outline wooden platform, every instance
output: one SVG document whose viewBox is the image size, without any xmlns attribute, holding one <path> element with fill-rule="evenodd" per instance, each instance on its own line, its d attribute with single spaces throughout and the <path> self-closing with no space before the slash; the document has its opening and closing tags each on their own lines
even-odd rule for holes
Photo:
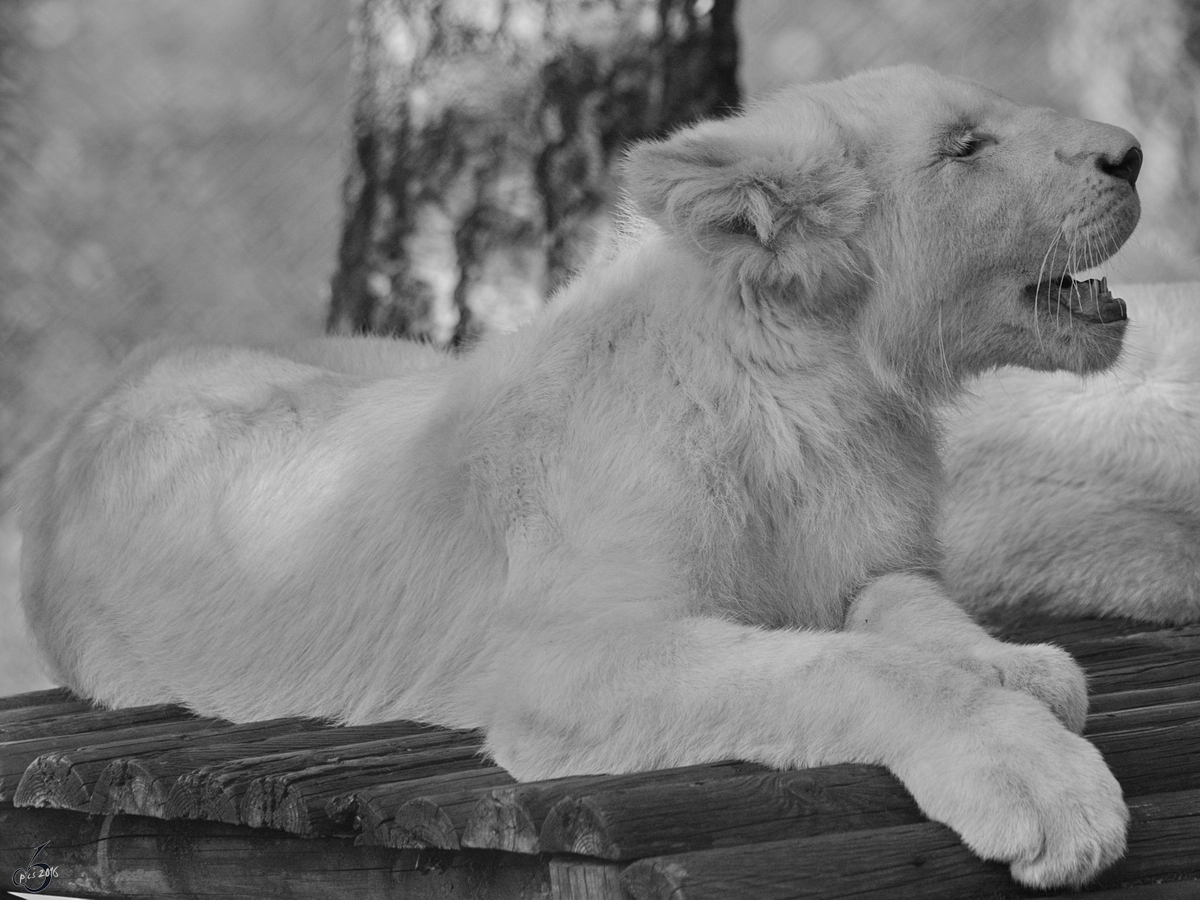
<svg viewBox="0 0 1200 900">
<path fill-rule="evenodd" d="M 92 897 L 415 897 L 702 900 L 797 898 L 1004 898 L 1049 895 L 1023 891 L 1010 881 L 1006 867 L 976 859 L 949 829 L 925 819 L 900 784 L 883 769 L 855 764 L 784 773 L 738 762 L 621 776 L 580 777 L 519 785 L 480 755 L 480 735 L 401 722 L 341 729 L 298 719 L 241 725 L 194 717 L 170 706 L 100 711 L 60 690 L 0 698 L 0 884 L 19 868 L 43 877 L 47 869 L 29 867 L 33 850 L 48 841 L 35 862 L 54 869 L 45 893 Z M 1200 626 L 1159 630 L 1127 622 L 1026 623 L 1004 635 L 1019 640 L 1054 639 L 1072 651 L 1089 672 L 1093 697 L 1087 732 L 1121 781 L 1133 814 L 1128 856 L 1076 897 L 1109 900 L 1200 898 Z"/>
</svg>

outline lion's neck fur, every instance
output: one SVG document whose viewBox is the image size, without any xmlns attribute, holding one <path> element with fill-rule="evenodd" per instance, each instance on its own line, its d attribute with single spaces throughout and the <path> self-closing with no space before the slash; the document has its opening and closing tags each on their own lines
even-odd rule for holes
<svg viewBox="0 0 1200 900">
<path fill-rule="evenodd" d="M 578 304 L 613 308 L 612 321 L 639 321 L 647 352 L 671 366 L 682 386 L 714 399 L 729 412 L 754 409 L 727 402 L 734 396 L 757 397 L 759 413 L 768 410 L 802 421 L 810 438 L 836 455 L 847 422 L 859 421 L 874 429 L 879 416 L 921 423 L 922 429 L 937 431 L 936 409 L 959 393 L 966 375 L 951 348 L 943 347 L 940 333 L 916 317 L 921 301 L 906 299 L 922 289 L 910 279 L 876 274 L 850 282 L 818 286 L 839 293 L 823 314 L 812 313 L 812 304 L 793 303 L 785 292 L 748 283 L 738 271 L 709 266 L 692 252 L 681 252 L 680 240 L 644 224 L 636 240 L 597 265 L 604 277 L 593 277 L 558 301 L 566 307 Z M 913 309 L 912 321 L 897 327 L 896 307 Z"/>
<path fill-rule="evenodd" d="M 941 476 L 936 456 L 937 427 L 928 401 L 889 372 L 890 383 L 879 383 L 883 362 L 873 362 L 859 335 L 840 321 L 816 321 L 804 326 L 762 319 L 762 310 L 659 235 L 650 235 L 639 248 L 606 261 L 556 301 L 531 348 L 574 359 L 578 382 L 566 392 L 576 397 L 658 395 L 654 402 L 629 401 L 628 408 L 674 419 L 667 433 L 686 433 L 688 446 L 658 449 L 688 460 L 693 471 L 706 481 L 704 507 L 673 511 L 677 519 L 662 526 L 680 532 L 676 542 L 700 576 L 697 595 L 726 615 L 739 616 L 739 598 L 752 592 L 754 615 L 762 624 L 838 625 L 846 599 L 869 577 L 892 568 L 936 564 L 932 525 Z M 788 586 L 810 585 L 812 596 L 793 597 Z"/>
</svg>

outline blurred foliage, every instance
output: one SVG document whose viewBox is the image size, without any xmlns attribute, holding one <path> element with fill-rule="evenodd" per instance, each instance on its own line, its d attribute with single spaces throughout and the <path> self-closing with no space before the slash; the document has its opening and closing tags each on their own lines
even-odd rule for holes
<svg viewBox="0 0 1200 900">
<path fill-rule="evenodd" d="M 0 478 L 46 431 L 47 423 L 98 380 L 136 343 L 154 334 L 171 333 L 228 341 L 291 338 L 319 331 L 337 223 L 337 199 L 346 143 L 349 4 L 322 0 L 157 0 L 153 4 L 105 0 L 5 0 L 0 59 L 7 63 L 0 219 Z"/>
<path fill-rule="evenodd" d="M 888 0 L 807 0 L 803 2 L 758 2 L 743 0 L 741 13 L 746 51 L 743 56 L 743 79 L 750 94 L 794 82 L 841 77 L 861 69 L 917 61 L 951 74 L 972 78 L 1022 102 L 1069 107 L 1072 99 L 1047 72 L 1049 39 L 1060 23 L 1062 3 L 1043 0 Z"/>
</svg>

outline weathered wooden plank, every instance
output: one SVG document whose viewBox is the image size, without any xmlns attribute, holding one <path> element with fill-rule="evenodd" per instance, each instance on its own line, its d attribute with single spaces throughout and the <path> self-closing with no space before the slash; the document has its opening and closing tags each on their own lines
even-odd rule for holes
<svg viewBox="0 0 1200 900">
<path fill-rule="evenodd" d="M 621 884 L 638 900 L 700 900 L 748 897 L 765 900 L 817 897 L 827 900 L 958 900 L 965 897 L 1003 898 L 1037 896 L 1014 885 L 1004 865 L 982 861 L 970 853 L 951 830 L 937 823 L 924 823 L 640 859 L 624 870 Z M 1136 799 L 1130 804 L 1133 816 L 1127 856 L 1093 883 L 1093 890 L 1172 876 L 1192 877 L 1200 868 L 1200 791 L 1189 791 Z"/>
<path fill-rule="evenodd" d="M 1194 682 L 1144 689 L 1117 690 L 1110 693 L 1092 694 L 1089 699 L 1089 713 L 1099 713 L 1118 710 L 1127 710 L 1152 707 L 1196 700 L 1200 700 L 1200 679 Z"/>
<path fill-rule="evenodd" d="M 1098 734 L 1091 738 L 1120 782 L 1127 797 L 1176 790 L 1200 789 L 1200 722 L 1192 721 L 1161 726 L 1147 726 L 1142 728 Z"/>
<path fill-rule="evenodd" d="M 168 818 L 200 818 L 231 823 L 240 823 L 240 802 L 253 781 L 270 776 L 296 776 L 308 769 L 337 763 L 364 783 L 371 778 L 386 779 L 390 769 L 419 754 L 425 754 L 423 762 L 434 763 L 441 758 L 461 758 L 461 747 L 470 747 L 469 753 L 475 753 L 482 742 L 477 732 L 438 731 L 430 732 L 296 752 L 272 753 L 205 767 L 180 777 L 171 789 L 164 812 Z M 345 793 L 349 788 L 343 783 L 338 792 Z"/>
<path fill-rule="evenodd" d="M 363 726 L 336 727 L 308 719 L 284 719 L 227 726 L 223 732 L 197 737 L 188 746 L 161 753 L 139 753 L 127 759 L 114 759 L 96 784 L 96 792 L 104 787 L 109 795 L 98 800 L 94 791 L 92 812 L 131 813 L 167 818 L 166 806 L 171 792 L 178 779 L 207 767 L 224 765 L 251 758 L 342 747 L 371 740 L 440 733 L 442 729 L 418 723 L 402 721 Z"/>
<path fill-rule="evenodd" d="M 0 696 L 0 712 L 6 712 L 11 710 L 49 704 L 66 702 L 79 699 L 64 687 L 56 687 L 41 690 Z"/>
<path fill-rule="evenodd" d="M 58 869 L 46 893 L 100 898 L 203 897 L 242 898 L 287 897 L 296 900 L 324 900 L 331 897 L 396 897 L 447 900 L 546 900 L 551 896 L 547 861 L 542 858 L 483 852 L 468 854 L 355 846 L 350 838 L 327 838 L 317 841 L 239 826 L 182 820 L 166 821 L 134 816 L 90 816 L 72 811 L 0 807 L 0 860 L 13 860 L 13 867 L 26 864 L 34 848 L 51 838 L 38 860 Z"/>
<path fill-rule="evenodd" d="M 162 817 L 169 791 L 177 778 L 202 767 L 264 753 L 264 748 L 276 751 L 304 749 L 312 745 L 310 735 L 319 735 L 331 744 L 335 743 L 334 729 L 316 720 L 295 718 L 240 724 L 224 724 L 188 735 L 177 744 L 161 751 L 138 745 L 130 755 L 117 757 L 107 764 L 94 786 L 88 811 L 93 814 L 124 813 Z M 336 741 L 344 741 L 346 736 L 338 734 Z"/>
<path fill-rule="evenodd" d="M 479 799 L 488 790 L 516 785 L 515 780 L 502 768 L 492 766 L 471 771 L 381 784 L 368 787 L 352 795 L 336 797 L 328 805 L 332 816 L 339 809 L 351 809 L 357 813 L 361 833 L 359 843 L 404 848 L 430 847 L 455 850 L 461 847 L 460 838 Z"/>
<path fill-rule="evenodd" d="M 797 771 L 768 771 L 700 783 L 644 784 L 623 789 L 598 785 L 596 792 L 562 798 L 550 809 L 540 833 L 539 849 L 543 852 L 567 852 L 620 861 L 694 850 L 922 822 L 926 819 L 901 783 L 880 766 L 840 765 Z"/>
<path fill-rule="evenodd" d="M 11 801 L 28 766 L 39 756 L 46 753 L 65 752 L 106 743 L 136 739 L 139 735 L 155 733 L 153 729 L 172 728 L 171 723 L 215 722 L 217 720 L 202 720 L 185 713 L 180 715 L 177 707 L 153 706 L 117 711 L 90 710 L 81 714 L 41 718 L 13 726 L 13 732 L 20 737 L 0 736 L 0 802 Z M 196 726 L 188 724 L 176 730 L 182 733 Z"/>
<path fill-rule="evenodd" d="M 0 743 L 0 802 L 11 802 L 19 783 L 28 767 L 38 757 L 48 753 L 71 752 L 85 747 L 131 740 L 136 741 L 145 733 L 143 727 L 129 729 L 115 729 L 108 731 L 94 731 L 79 735 L 60 735 L 20 741 Z"/>
<path fill-rule="evenodd" d="M 1094 666 L 1101 667 L 1113 663 L 1145 656 L 1157 656 L 1169 658 L 1183 658 L 1194 656 L 1200 648 L 1200 626 L 1190 626 L 1186 628 L 1147 632 L 1119 637 L 1078 642 L 1070 644 L 1069 653 L 1086 668 Z"/>
<path fill-rule="evenodd" d="M 313 745 L 332 746 L 363 738 L 430 732 L 432 728 L 411 723 L 393 723 L 349 729 L 338 729 L 307 720 L 276 720 L 272 722 L 237 725 L 215 720 L 190 716 L 145 722 L 133 726 L 65 735 L 55 735 L 0 745 L 0 799 L 11 799 L 28 774 L 28 789 L 48 805 L 64 804 L 63 808 L 81 808 L 74 804 L 85 802 L 91 811 L 91 788 L 99 786 L 110 766 L 120 766 L 126 758 L 171 755 L 185 760 L 191 753 L 204 753 L 215 744 L 236 744 L 239 735 L 266 732 L 265 739 L 288 741 L 286 749 L 299 750 Z M 232 750 L 233 755 L 217 752 L 218 760 L 254 755 L 254 750 Z M 267 743 L 268 750 L 284 749 L 277 743 Z M 116 715 L 114 722 L 129 722 L 126 716 Z M 29 769 L 43 754 L 45 758 L 30 773 Z M 323 738 L 310 737 L 317 731 L 325 733 Z M 203 763 L 188 766 L 190 772 Z"/>
<path fill-rule="evenodd" d="M 1115 663 L 1102 668 L 1094 667 L 1088 670 L 1088 683 L 1091 694 L 1100 694 L 1138 689 L 1157 688 L 1200 682 L 1200 654 L 1191 657 L 1173 658 L 1151 654 Z"/>
<path fill-rule="evenodd" d="M 1164 702 L 1150 706 L 1138 705 L 1123 709 L 1108 709 L 1089 712 L 1086 724 L 1085 735 L 1091 737 L 1103 733 L 1134 730 L 1150 726 L 1161 726 L 1192 721 L 1200 720 L 1200 689 L 1197 697 L 1175 702 Z"/>
<path fill-rule="evenodd" d="M 113 758 L 135 752 L 176 747 L 191 732 L 203 731 L 211 726 L 211 720 L 186 718 L 140 725 L 131 730 L 119 729 L 112 732 L 89 732 L 87 738 L 103 741 L 91 746 L 76 747 L 66 752 L 51 752 L 39 756 L 27 765 L 14 793 L 13 803 L 18 806 L 45 806 L 85 811 L 90 807 L 92 787 Z M 62 737 L 41 739 L 58 743 Z M 106 740 L 119 735 L 122 739 Z"/>
<path fill-rule="evenodd" d="M 1150 635 L 1172 636 L 1176 635 L 1186 640 L 1200 635 L 1200 625 L 1161 626 L 1134 619 L 1108 618 L 1059 618 L 1035 615 L 1021 615 L 1006 612 L 985 625 L 986 629 L 1000 639 L 1023 643 L 1055 642 L 1069 649 L 1076 646 Z"/>
<path fill-rule="evenodd" d="M 304 836 L 335 833 L 346 830 L 349 822 L 329 816 L 328 801 L 383 779 L 408 777 L 419 779 L 435 775 L 475 771 L 488 767 L 480 742 L 451 745 L 437 752 L 427 751 L 379 757 L 377 762 L 355 761 L 349 767 L 340 759 L 329 764 L 257 778 L 250 783 L 239 807 L 241 822 L 256 827 L 272 827 Z"/>
<path fill-rule="evenodd" d="M 62 736 L 78 743 L 77 737 L 89 733 L 134 728 L 139 726 L 171 721 L 193 720 L 197 718 L 182 707 L 169 704 L 162 704 L 113 710 L 99 709 L 87 705 L 82 711 L 62 712 L 62 707 L 56 707 L 53 714 L 14 721 L 0 727 L 0 740 L 11 741 Z"/>
<path fill-rule="evenodd" d="M 489 791 L 479 798 L 469 817 L 461 837 L 462 846 L 525 853 L 539 853 L 539 835 L 546 818 L 554 805 L 566 797 L 587 793 L 600 784 L 614 789 L 649 784 L 667 784 L 685 782 L 703 783 L 732 776 L 771 771 L 757 764 L 738 762 L 725 762 L 706 766 L 681 767 L 673 769 L 605 776 L 575 776 L 538 782 L 531 782 Z"/>
<path fill-rule="evenodd" d="M 1002 640 L 1025 643 L 1054 642 L 1064 645 L 1074 642 L 1117 637 L 1148 631 L 1147 624 L 1130 619 L 1104 618 L 1063 618 L 1006 610 L 1000 610 L 980 617 L 982 626 L 996 637 Z"/>
<path fill-rule="evenodd" d="M 0 743 L 0 802 L 12 801 L 27 768 L 40 756 L 50 753 L 71 753 L 113 743 L 139 746 L 142 740 L 160 734 L 183 734 L 190 730 L 203 729 L 211 720 L 184 718 L 144 724 L 133 727 L 95 730 L 76 735 L 55 735 L 19 741 Z"/>
<path fill-rule="evenodd" d="M 1182 881 L 1165 882 L 1161 881 L 1097 891 L 1086 890 L 1068 895 L 1075 900 L 1195 900 L 1200 897 L 1200 880 L 1190 879 Z"/>
<path fill-rule="evenodd" d="M 84 703 L 89 709 L 91 705 L 86 703 L 66 689 L 61 687 L 0 697 L 0 722 L 7 721 L 3 716 L 14 711 L 40 707 L 62 706 L 68 704 Z"/>
<path fill-rule="evenodd" d="M 558 858 L 550 860 L 549 875 L 553 900 L 626 900 L 627 896 L 620 883 L 621 865 L 613 863 L 600 863 L 575 859 Z"/>
<path fill-rule="evenodd" d="M 1142 624 L 1122 625 L 1113 630 L 1108 621 L 1098 627 L 1094 620 L 1082 620 L 1082 623 L 1071 623 L 1058 634 L 1050 633 L 1041 638 L 1037 633 L 1004 638 L 1019 643 L 1051 642 L 1061 646 L 1078 659 L 1089 660 L 1121 659 L 1127 656 L 1150 652 L 1182 655 L 1194 650 L 1200 643 L 1200 625 L 1159 628 Z M 1077 624 L 1092 625 L 1082 632 L 1073 632 Z"/>
<path fill-rule="evenodd" d="M 227 746 L 217 746 L 192 754 L 181 752 L 148 758 L 131 764 L 131 776 L 155 792 L 145 792 L 142 801 L 144 814 L 164 818 L 204 818 L 203 799 L 205 791 L 212 792 L 212 801 L 221 805 L 231 823 L 238 822 L 238 803 L 253 779 L 264 774 L 301 766 L 304 761 L 335 758 L 346 749 L 381 740 L 396 740 L 400 743 L 445 733 L 441 728 L 405 720 L 374 725 L 339 727 L 326 726 L 285 734 L 273 734 L 261 742 L 246 744 L 240 742 Z M 228 792 L 223 794 L 220 785 L 228 785 Z"/>
</svg>

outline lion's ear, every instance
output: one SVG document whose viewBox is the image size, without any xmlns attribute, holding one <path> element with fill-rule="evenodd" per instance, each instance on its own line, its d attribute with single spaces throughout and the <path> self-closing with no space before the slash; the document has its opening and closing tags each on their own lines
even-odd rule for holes
<svg viewBox="0 0 1200 900">
<path fill-rule="evenodd" d="M 843 134 L 819 109 L 811 108 L 784 112 L 776 121 L 764 110 L 745 116 L 703 123 L 663 141 L 643 143 L 632 148 L 626 162 L 627 191 L 642 213 L 666 230 L 685 238 L 720 263 L 732 263 L 741 279 L 774 286 L 797 280 L 812 290 L 831 277 L 861 269 L 862 260 L 853 243 L 873 196 L 865 174 L 848 152 Z"/>
</svg>

